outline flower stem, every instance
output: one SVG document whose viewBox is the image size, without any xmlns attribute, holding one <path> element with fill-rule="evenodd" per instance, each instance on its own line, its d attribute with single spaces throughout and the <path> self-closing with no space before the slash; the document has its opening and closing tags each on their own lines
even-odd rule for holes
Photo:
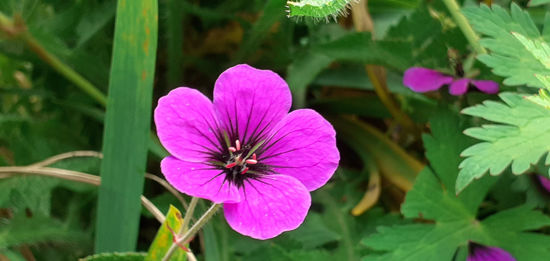
<svg viewBox="0 0 550 261">
<path fill-rule="evenodd" d="M 479 42 L 479 36 L 476 34 L 464 15 L 461 13 L 460 8 L 455 0 L 443 0 L 443 2 L 446 6 L 451 14 L 454 20 L 457 24 L 470 44 L 473 48 L 478 54 L 484 54 L 488 52 L 484 49 Z"/>
<path fill-rule="evenodd" d="M 186 233 L 170 246 L 170 247 L 161 261 L 168 261 L 176 249 L 177 249 L 178 245 L 182 245 L 186 244 L 189 240 L 191 238 L 204 226 L 217 211 L 222 205 L 214 203 Z"/>
<path fill-rule="evenodd" d="M 183 233 L 187 232 L 187 228 L 189 224 L 190 220 L 193 216 L 193 213 L 196 206 L 198 202 L 199 198 L 195 197 L 192 197 L 188 208 L 184 217 L 183 223 L 178 233 L 178 237 L 180 237 Z"/>
</svg>

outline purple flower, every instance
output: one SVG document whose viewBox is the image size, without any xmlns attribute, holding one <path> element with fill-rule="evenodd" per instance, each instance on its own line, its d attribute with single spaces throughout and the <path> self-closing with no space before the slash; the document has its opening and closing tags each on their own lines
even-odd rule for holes
<svg viewBox="0 0 550 261">
<path fill-rule="evenodd" d="M 416 92 L 420 92 L 420 93 L 437 90 L 444 85 L 450 85 L 449 89 L 449 93 L 456 96 L 463 95 L 467 90 L 470 84 L 474 86 L 481 91 L 490 94 L 494 94 L 498 92 L 499 88 L 498 83 L 488 80 L 475 80 L 468 78 L 460 78 L 456 79 L 452 76 L 430 69 L 418 67 L 412 67 L 405 71 L 403 80 L 403 84 Z"/>
<path fill-rule="evenodd" d="M 197 90 L 185 87 L 175 89 L 160 99 L 154 114 L 159 138 L 171 155 L 162 160 L 161 169 L 167 180 L 180 191 L 186 194 L 207 199 L 217 203 L 224 203 L 224 215 L 229 225 L 239 233 L 258 239 L 270 239 L 283 232 L 297 228 L 303 221 L 311 204 L 310 192 L 324 185 L 334 173 L 340 159 L 335 140 L 335 132 L 331 124 L 315 111 L 308 109 L 302 109 L 289 112 L 291 105 L 291 93 L 285 81 L 273 71 L 256 69 L 247 65 L 238 65 L 223 72 L 215 83 L 213 103 Z"/>
<path fill-rule="evenodd" d="M 511 254 L 504 250 L 500 248 L 496 247 L 490 247 L 484 246 L 474 243 L 470 243 L 469 255 L 466 261 L 517 261 Z"/>
<path fill-rule="evenodd" d="M 538 178 L 540 183 L 546 191 L 550 192 L 550 179 L 547 178 L 541 175 L 537 175 Z"/>
</svg>

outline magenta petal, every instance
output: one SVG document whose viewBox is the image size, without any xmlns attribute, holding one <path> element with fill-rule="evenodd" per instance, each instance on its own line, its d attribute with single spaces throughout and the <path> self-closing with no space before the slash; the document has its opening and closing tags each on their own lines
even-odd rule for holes
<svg viewBox="0 0 550 261">
<path fill-rule="evenodd" d="M 215 83 L 214 94 L 214 105 L 218 118 L 228 132 L 229 136 L 238 133 L 240 141 L 244 144 L 249 143 L 251 137 L 263 137 L 270 131 L 274 124 L 278 122 L 288 113 L 292 102 L 290 90 L 286 82 L 277 74 L 269 70 L 262 70 L 256 69 L 247 65 L 238 65 L 228 69 L 221 74 Z"/>
<path fill-rule="evenodd" d="M 550 192 L 550 179 L 549 179 L 546 177 L 539 175 L 537 175 L 537 176 L 539 180 L 541 185 L 549 192 Z"/>
<path fill-rule="evenodd" d="M 405 71 L 403 79 L 403 84 L 411 89 L 416 92 L 425 92 L 437 90 L 446 84 L 450 84 L 453 80 L 453 77 L 444 74 L 437 71 L 425 68 L 417 67 L 412 67 Z"/>
<path fill-rule="evenodd" d="M 491 94 L 495 94 L 498 93 L 499 89 L 499 87 L 498 83 L 495 82 L 490 80 L 472 80 L 472 83 L 476 88 L 485 93 Z"/>
<path fill-rule="evenodd" d="M 504 250 L 500 248 L 496 247 L 491 247 L 477 246 L 479 247 L 474 247 L 474 249 L 469 256 L 468 255 L 467 261 L 516 261 L 516 260 L 511 254 Z"/>
<path fill-rule="evenodd" d="M 449 89 L 449 93 L 452 95 L 459 96 L 465 94 L 468 88 L 469 82 L 470 84 L 470 79 L 466 78 L 462 78 L 455 81 L 450 85 Z"/>
<path fill-rule="evenodd" d="M 232 185 L 224 181 L 225 177 L 221 170 L 212 167 L 203 163 L 183 161 L 171 156 L 163 159 L 161 163 L 161 169 L 167 181 L 179 191 L 188 195 L 207 199 L 217 203 L 223 203 L 227 202 L 234 203 L 239 202 L 243 199 L 241 193 L 236 186 Z"/>
<path fill-rule="evenodd" d="M 327 121 L 319 114 L 313 110 L 307 109 L 300 109 L 292 112 L 279 123 L 274 129 L 274 134 L 266 144 L 264 151 L 258 159 L 262 163 L 272 166 L 276 173 L 283 173 L 294 177 L 304 184 L 309 191 L 314 190 L 324 185 L 332 176 L 338 165 L 340 157 L 336 146 L 335 131 L 331 124 Z"/>
<path fill-rule="evenodd" d="M 173 90 L 165 96 L 159 99 L 158 104 L 154 112 L 154 118 L 159 138 L 164 147 L 174 156 L 180 159 L 190 161 L 202 161 L 210 155 L 206 154 L 210 151 L 220 151 L 221 146 L 215 135 L 218 123 L 215 117 L 212 103 L 208 98 L 198 91 L 187 87 L 181 87 Z"/>
<path fill-rule="evenodd" d="M 236 231 L 242 234 L 258 239 L 267 239 L 275 237 L 283 232 L 295 229 L 304 221 L 311 204 L 311 198 L 309 193 L 305 186 L 299 181 L 292 177 L 283 175 L 271 175 L 258 180 L 251 180 L 245 184 L 244 199 L 241 203 L 224 204 L 224 214 L 229 225 Z"/>
</svg>

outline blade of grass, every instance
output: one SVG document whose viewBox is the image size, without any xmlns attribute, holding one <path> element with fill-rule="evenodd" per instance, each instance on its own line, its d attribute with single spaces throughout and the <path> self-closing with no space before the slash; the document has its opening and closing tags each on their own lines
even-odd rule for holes
<svg viewBox="0 0 550 261">
<path fill-rule="evenodd" d="M 104 158 L 101 165 L 101 174 L 102 182 L 99 193 L 95 247 L 95 252 L 134 251 L 137 241 L 140 212 L 139 197 L 143 189 L 144 177 L 149 137 L 153 80 L 154 76 L 156 55 L 158 22 L 157 0 L 119 0 L 117 5 L 113 53 L 110 76 L 109 91 L 105 121 L 103 144 L 103 152 Z"/>
<path fill-rule="evenodd" d="M 171 57 L 167 61 L 167 84 L 168 88 L 173 88 L 181 84 L 183 72 L 183 24 L 184 14 L 183 1 L 179 0 L 168 0 L 164 5 L 164 12 L 166 15 L 163 25 L 165 31 L 166 51 L 167 57 Z"/>
</svg>

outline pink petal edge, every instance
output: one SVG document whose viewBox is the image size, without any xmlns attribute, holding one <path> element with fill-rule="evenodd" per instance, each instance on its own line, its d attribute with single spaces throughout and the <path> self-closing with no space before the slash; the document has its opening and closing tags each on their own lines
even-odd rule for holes
<svg viewBox="0 0 550 261">
<path fill-rule="evenodd" d="M 180 87 L 173 90 L 165 96 L 160 98 L 157 106 L 154 112 L 154 119 L 156 126 L 158 136 L 163 146 L 168 150 L 170 154 L 180 159 L 190 161 L 203 162 L 208 156 L 205 152 L 208 150 L 217 150 L 221 145 L 216 138 L 215 134 L 218 124 L 214 112 L 212 102 L 205 96 L 197 90 L 185 87 Z"/>
<path fill-rule="evenodd" d="M 240 64 L 230 68 L 223 72 L 216 81 L 214 91 L 214 106 L 217 117 L 229 133 L 233 130 L 239 133 L 239 139 L 243 144 L 248 142 L 251 136 L 257 136 L 261 135 L 266 136 L 276 123 L 280 121 L 286 115 L 290 109 L 292 101 L 290 90 L 286 82 L 277 74 L 269 70 L 260 70 L 244 64 Z"/>
<path fill-rule="evenodd" d="M 311 197 L 306 187 L 300 182 L 291 176 L 281 175 L 273 175 L 264 177 L 259 180 L 252 180 L 246 184 L 243 192 L 244 196 L 244 200 L 238 203 L 224 203 L 224 214 L 228 223 L 235 231 L 253 238 L 263 240 L 272 238 L 277 236 L 283 232 L 295 229 L 303 222 L 307 214 L 311 204 Z"/>
<path fill-rule="evenodd" d="M 451 95 L 458 96 L 465 94 L 467 92 L 468 86 L 470 82 L 470 79 L 466 78 L 462 78 L 462 79 L 455 80 L 449 87 L 449 92 Z"/>
<path fill-rule="evenodd" d="M 266 144 L 266 151 L 258 158 L 262 163 L 274 166 L 274 170 L 278 173 L 283 173 L 291 176 L 297 179 L 306 186 L 307 189 L 311 191 L 323 186 L 333 175 L 338 165 L 340 158 L 339 152 L 336 146 L 336 134 L 333 126 L 318 113 L 313 110 L 307 109 L 294 110 L 289 114 L 274 128 L 273 135 Z"/>
<path fill-rule="evenodd" d="M 167 181 L 179 191 L 188 195 L 207 199 L 217 203 L 233 203 L 240 202 L 244 199 L 241 193 L 236 186 L 231 185 L 227 182 L 224 182 L 225 174 L 219 175 L 221 171 L 205 164 L 201 163 L 183 161 L 171 156 L 164 158 L 161 162 L 161 169 Z"/>
<path fill-rule="evenodd" d="M 493 81 L 489 80 L 472 80 L 472 84 L 478 89 L 483 92 L 489 94 L 494 94 L 498 93 L 499 89 L 499 84 Z"/>
<path fill-rule="evenodd" d="M 453 83 L 453 77 L 434 70 L 420 67 L 412 67 L 405 71 L 403 79 L 403 84 L 408 87 L 413 91 L 422 93 L 436 90 L 442 87 L 443 85 Z"/>
</svg>

